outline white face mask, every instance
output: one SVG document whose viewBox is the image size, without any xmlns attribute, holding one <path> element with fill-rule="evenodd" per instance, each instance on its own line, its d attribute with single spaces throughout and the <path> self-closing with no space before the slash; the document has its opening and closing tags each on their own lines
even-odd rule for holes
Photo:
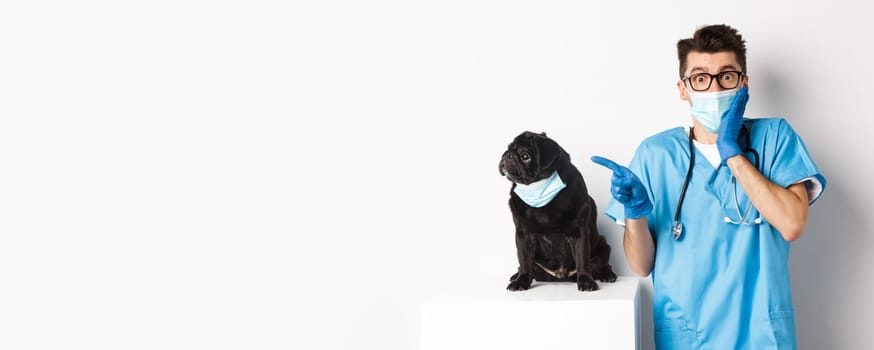
<svg viewBox="0 0 874 350">
<path fill-rule="evenodd" d="M 540 208 L 550 203 L 566 185 L 562 180 L 556 170 L 550 177 L 532 183 L 528 185 L 517 184 L 513 190 L 515 194 L 527 204 L 532 207 Z"/>
<path fill-rule="evenodd" d="M 714 134 L 718 132 L 724 114 L 730 107 L 739 89 L 735 89 L 717 92 L 696 92 L 687 90 L 692 104 L 691 111 L 692 117 L 696 118 L 707 131 Z"/>
</svg>

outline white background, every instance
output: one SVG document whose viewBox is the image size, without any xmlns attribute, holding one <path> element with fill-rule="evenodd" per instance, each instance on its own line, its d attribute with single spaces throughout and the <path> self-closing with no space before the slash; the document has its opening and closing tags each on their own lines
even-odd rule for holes
<svg viewBox="0 0 874 350">
<path fill-rule="evenodd" d="M 844 0 L 804 3 L 796 1 L 667 2 L 369 1 L 171 1 L 137 2 L 95 1 L 4 1 L 0 7 L 0 347 L 7 349 L 355 349 L 412 349 L 418 345 L 418 304 L 434 289 L 508 277 L 516 267 L 511 217 L 507 205 L 509 183 L 497 174 L 498 157 L 515 135 L 524 130 L 545 131 L 570 153 L 602 211 L 608 200 L 609 172 L 587 161 L 595 153 L 627 163 L 641 138 L 670 127 L 689 124 L 688 106 L 678 99 L 675 43 L 703 24 L 729 23 L 747 38 L 751 98 L 747 111 L 752 116 L 785 116 L 803 138 L 829 184 L 824 196 L 812 207 L 807 232 L 792 248 L 791 265 L 800 348 L 860 348 L 870 343 L 870 325 L 874 323 L 872 234 L 870 150 L 874 147 L 870 100 L 874 74 L 873 7 L 870 2 Z M 614 247 L 613 264 L 622 275 L 631 275 L 620 249 L 621 231 L 601 214 L 599 226 Z"/>
</svg>

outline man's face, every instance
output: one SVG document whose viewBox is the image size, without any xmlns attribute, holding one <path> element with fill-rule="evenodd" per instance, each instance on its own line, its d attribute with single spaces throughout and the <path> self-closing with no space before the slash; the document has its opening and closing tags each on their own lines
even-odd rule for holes
<svg viewBox="0 0 874 350">
<path fill-rule="evenodd" d="M 735 53 L 730 52 L 705 53 L 694 51 L 687 53 L 686 62 L 686 69 L 684 73 L 684 78 L 697 73 L 704 73 L 715 74 L 727 71 L 741 71 L 741 66 L 737 61 Z M 677 82 L 681 100 L 690 101 L 689 95 L 689 91 L 693 91 L 688 80 L 685 82 L 681 80 Z M 716 92 L 726 90 L 717 83 L 716 78 L 714 78 L 708 89 L 700 92 Z M 744 74 L 742 80 L 738 88 L 748 85 L 748 77 Z"/>
</svg>

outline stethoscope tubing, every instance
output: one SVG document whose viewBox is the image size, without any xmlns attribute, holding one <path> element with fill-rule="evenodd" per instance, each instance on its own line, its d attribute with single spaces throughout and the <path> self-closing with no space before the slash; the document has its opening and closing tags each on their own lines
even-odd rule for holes
<svg viewBox="0 0 874 350">
<path fill-rule="evenodd" d="M 674 239 L 679 240 L 683 233 L 683 226 L 679 219 L 688 187 L 692 177 L 695 161 L 695 152 L 693 140 L 693 135 L 694 127 L 690 127 L 689 132 L 688 140 L 690 155 L 690 162 L 675 212 L 673 220 L 672 233 Z M 732 180 L 734 188 L 734 199 L 739 221 L 732 220 L 727 216 L 723 217 L 726 223 L 750 225 L 762 223 L 761 218 L 757 218 L 751 222 L 746 222 L 746 219 L 751 210 L 752 203 L 749 204 L 742 215 L 741 212 L 739 202 L 737 195 L 737 184 L 733 175 Z M 744 123 L 743 129 L 746 133 L 746 147 L 742 150 L 742 154 L 753 153 L 754 164 L 757 170 L 760 164 L 759 153 L 751 147 L 751 134 L 748 126 Z"/>
</svg>

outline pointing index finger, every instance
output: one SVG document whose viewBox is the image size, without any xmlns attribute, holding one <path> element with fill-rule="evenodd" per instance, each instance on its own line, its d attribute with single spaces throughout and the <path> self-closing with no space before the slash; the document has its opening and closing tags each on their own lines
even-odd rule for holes
<svg viewBox="0 0 874 350">
<path fill-rule="evenodd" d="M 594 163 L 598 164 L 607 168 L 615 172 L 620 171 L 621 167 L 613 161 L 603 157 L 597 156 L 592 156 L 591 159 Z"/>
</svg>

